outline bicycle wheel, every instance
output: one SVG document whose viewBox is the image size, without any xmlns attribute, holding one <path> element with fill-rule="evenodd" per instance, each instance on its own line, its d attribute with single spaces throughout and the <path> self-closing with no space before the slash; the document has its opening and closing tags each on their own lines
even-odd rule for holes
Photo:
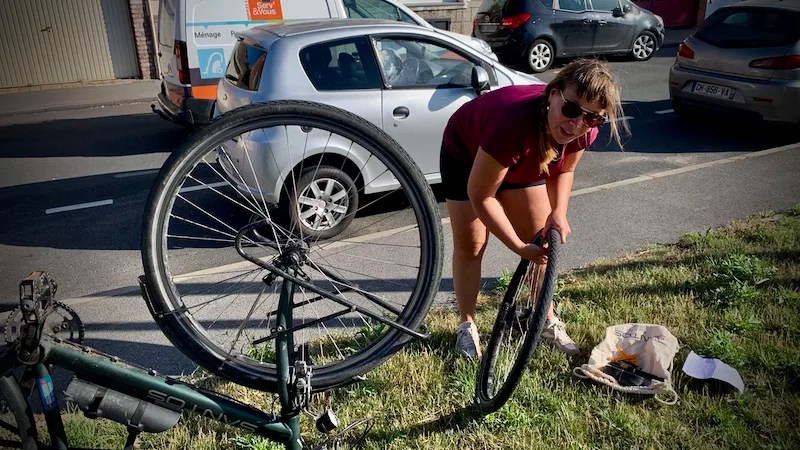
<svg viewBox="0 0 800 450">
<path fill-rule="evenodd" d="M 171 342 L 193 360 L 216 374 L 256 389 L 274 390 L 277 380 L 274 351 L 275 319 L 282 283 L 293 282 L 293 321 L 287 332 L 292 332 L 295 359 L 303 359 L 312 367 L 314 391 L 324 390 L 346 383 L 381 363 L 410 338 L 400 327 L 418 330 L 439 286 L 442 254 L 441 222 L 433 195 L 418 167 L 394 140 L 364 119 L 334 107 L 301 101 L 279 101 L 243 107 L 216 119 L 187 138 L 165 163 L 152 189 L 144 213 L 142 253 L 151 312 Z M 287 205 L 297 209 L 283 221 L 275 216 Z"/>
<path fill-rule="evenodd" d="M 30 407 L 13 374 L 9 374 L 0 378 L 0 448 L 21 448 L 27 450 L 37 450 L 37 431 Z"/>
<path fill-rule="evenodd" d="M 539 341 L 552 300 L 556 285 L 558 260 L 561 236 L 556 230 L 551 229 L 546 242 L 538 236 L 534 239 L 534 243 L 547 246 L 549 251 L 548 262 L 543 266 L 524 259 L 518 265 L 498 310 L 498 314 L 489 340 L 481 362 L 476 385 L 476 403 L 486 413 L 494 412 L 503 406 L 516 387 Z"/>
</svg>

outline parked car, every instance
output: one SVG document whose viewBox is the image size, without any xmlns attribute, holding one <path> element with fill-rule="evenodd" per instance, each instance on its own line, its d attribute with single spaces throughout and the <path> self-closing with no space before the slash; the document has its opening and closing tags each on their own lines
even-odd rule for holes
<svg viewBox="0 0 800 450">
<path fill-rule="evenodd" d="M 695 32 L 681 44 L 669 76 L 669 89 L 674 111 L 680 116 L 696 110 L 740 113 L 764 120 L 800 124 L 800 25 L 800 0 L 751 0 L 720 8 L 708 17 Z"/>
<path fill-rule="evenodd" d="M 605 54 L 630 54 L 633 59 L 641 61 L 650 59 L 664 41 L 664 21 L 658 16 L 638 7 L 627 0 L 483 0 L 474 19 L 473 34 L 487 41 L 498 56 L 509 61 L 524 61 L 534 73 L 542 72 L 550 68 L 557 57 Z"/>
<path fill-rule="evenodd" d="M 440 182 L 439 156 L 442 134 L 448 120 L 458 107 L 486 90 L 508 85 L 542 83 L 535 77 L 507 68 L 488 55 L 457 39 L 428 28 L 396 22 L 369 20 L 327 20 L 289 23 L 257 27 L 240 33 L 224 78 L 219 82 L 217 105 L 219 114 L 253 103 L 284 99 L 310 100 L 336 106 L 357 114 L 381 128 L 406 149 L 430 183 Z M 307 198 L 307 204 L 328 205 L 322 215 L 338 205 L 323 200 L 339 197 L 343 205 L 354 205 L 336 193 L 354 191 L 354 180 L 365 180 L 365 195 L 397 188 L 397 180 L 356 168 L 369 169 L 363 164 L 346 164 L 329 156 L 337 153 L 347 159 L 357 161 L 359 153 L 345 148 L 336 150 L 338 144 L 316 134 L 283 136 L 278 130 L 268 136 L 263 133 L 233 142 L 224 151 L 233 157 L 217 159 L 241 192 L 262 195 L 267 201 L 288 207 L 285 193 L 293 171 L 303 167 L 313 167 L 311 174 L 299 173 L 297 191 Z M 319 216 L 302 209 L 297 225 L 302 226 L 304 235 L 328 237 L 339 232 L 353 216 L 352 211 L 340 211 L 337 219 L 322 226 L 314 225 Z M 336 192 L 323 193 L 310 188 L 319 183 L 333 180 Z M 235 167 L 252 161 L 259 175 L 241 178 L 235 174 L 254 172 L 246 167 Z M 326 160 L 317 160 L 324 151 Z M 308 139 L 317 140 L 309 146 Z"/>
<path fill-rule="evenodd" d="M 236 40 L 235 33 L 251 27 L 277 21 L 330 18 L 365 18 L 391 20 L 419 25 L 434 30 L 433 26 L 397 0 L 298 0 L 278 2 L 263 2 L 259 0 L 160 0 L 158 26 L 158 53 L 162 79 L 161 90 L 157 97 L 159 109 L 153 109 L 163 117 L 185 125 L 197 125 L 207 122 L 213 115 L 217 84 L 222 75 Z M 443 30 L 438 31 L 456 38 L 484 53 L 494 55 L 487 43 L 479 39 Z"/>
</svg>

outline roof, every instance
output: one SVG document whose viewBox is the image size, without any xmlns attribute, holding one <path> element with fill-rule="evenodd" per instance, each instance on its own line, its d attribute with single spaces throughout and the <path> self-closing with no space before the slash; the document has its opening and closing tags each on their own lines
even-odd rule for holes
<svg viewBox="0 0 800 450">
<path fill-rule="evenodd" d="M 735 3 L 727 6 L 744 7 L 770 7 L 783 9 L 800 12 L 800 0 L 747 0 Z"/>
<path fill-rule="evenodd" d="M 268 35 L 282 37 L 299 34 L 310 33 L 321 31 L 343 29 L 378 27 L 400 29 L 415 29 L 424 28 L 417 25 L 395 21 L 370 19 L 316 19 L 314 20 L 306 20 L 288 21 L 277 23 L 257 26 L 241 32 L 237 34 L 259 41 Z"/>
</svg>

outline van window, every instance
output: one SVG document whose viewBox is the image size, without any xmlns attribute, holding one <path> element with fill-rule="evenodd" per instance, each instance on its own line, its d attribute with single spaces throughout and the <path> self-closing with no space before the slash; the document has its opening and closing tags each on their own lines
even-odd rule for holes
<svg viewBox="0 0 800 450">
<path fill-rule="evenodd" d="M 225 78 L 227 81 L 240 88 L 252 91 L 257 91 L 259 86 L 264 64 L 267 56 L 267 51 L 261 48 L 239 41 L 234 48 L 226 71 Z"/>
<path fill-rule="evenodd" d="M 345 0 L 344 4 L 349 18 L 379 19 L 404 22 L 417 25 L 418 24 L 415 20 L 395 6 L 383 0 Z"/>
<path fill-rule="evenodd" d="M 329 42 L 313 45 L 300 50 L 300 59 L 307 76 L 317 90 L 380 89 L 382 86 L 376 62 L 374 58 L 367 38 L 361 37 Z"/>
</svg>

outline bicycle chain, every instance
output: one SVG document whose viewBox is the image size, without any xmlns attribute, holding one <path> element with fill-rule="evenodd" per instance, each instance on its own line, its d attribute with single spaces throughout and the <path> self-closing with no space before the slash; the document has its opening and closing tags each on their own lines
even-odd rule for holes
<svg viewBox="0 0 800 450">
<path fill-rule="evenodd" d="M 55 301 L 51 310 L 45 320 L 45 332 L 60 338 L 66 340 L 79 344 L 83 342 L 85 333 L 85 328 L 83 323 L 76 312 L 72 308 L 61 302 Z M 5 340 L 8 345 L 14 345 L 20 337 L 20 330 L 24 322 L 21 309 L 17 306 L 9 315 L 4 324 L 4 334 Z"/>
</svg>

